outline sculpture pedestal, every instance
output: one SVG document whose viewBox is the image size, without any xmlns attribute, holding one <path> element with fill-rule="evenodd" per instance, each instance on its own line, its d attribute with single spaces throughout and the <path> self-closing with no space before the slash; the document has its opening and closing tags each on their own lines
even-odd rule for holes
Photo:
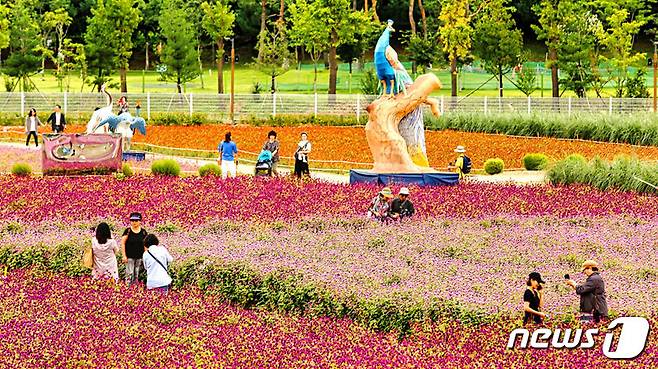
<svg viewBox="0 0 658 369">
<path fill-rule="evenodd" d="M 145 159 L 145 153 L 143 152 L 136 152 L 128 151 L 123 153 L 122 161 L 127 161 L 132 160 L 137 161 L 144 161 Z"/>
<path fill-rule="evenodd" d="M 415 173 L 377 173 L 367 170 L 350 170 L 350 184 L 361 183 L 374 184 L 380 186 L 386 186 L 392 184 L 401 184 L 405 185 L 412 184 L 422 186 L 453 186 L 459 184 L 459 176 L 457 173 L 441 172 Z"/>
</svg>

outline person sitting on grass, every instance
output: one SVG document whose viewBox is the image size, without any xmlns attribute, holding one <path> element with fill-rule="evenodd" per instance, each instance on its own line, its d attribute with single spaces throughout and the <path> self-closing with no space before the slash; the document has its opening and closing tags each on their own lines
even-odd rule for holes
<svg viewBox="0 0 658 369">
<path fill-rule="evenodd" d="M 415 212 L 413 205 L 409 199 L 410 193 L 408 187 L 402 187 L 399 192 L 398 198 L 394 199 L 392 202 L 390 212 L 390 217 L 397 220 L 413 216 Z"/>
<path fill-rule="evenodd" d="M 389 213 L 391 202 L 393 195 L 391 189 L 385 186 L 372 201 L 367 214 L 369 218 L 373 218 L 382 221 L 386 221 L 389 217 Z"/>
</svg>

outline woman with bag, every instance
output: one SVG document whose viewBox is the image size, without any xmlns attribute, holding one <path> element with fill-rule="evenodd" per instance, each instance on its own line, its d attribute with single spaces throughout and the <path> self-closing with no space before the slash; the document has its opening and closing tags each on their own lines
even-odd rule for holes
<svg viewBox="0 0 658 369">
<path fill-rule="evenodd" d="M 148 290 L 156 289 L 162 292 L 167 293 L 170 287 L 172 280 L 168 272 L 168 266 L 173 261 L 173 257 L 169 253 L 167 249 L 163 246 L 159 246 L 159 239 L 153 234 L 148 234 L 144 240 L 144 250 L 143 261 L 147 274 L 147 279 L 146 286 Z"/>
<path fill-rule="evenodd" d="M 295 160 L 294 173 L 297 178 L 301 178 L 304 173 L 310 177 L 308 159 L 308 155 L 311 151 L 311 144 L 308 140 L 308 136 L 306 132 L 301 132 L 301 140 L 298 144 L 298 146 L 294 156 Z"/>
<path fill-rule="evenodd" d="M 119 278 L 117 261 L 116 256 L 119 251 L 118 243 L 112 238 L 110 229 L 107 223 L 103 222 L 96 227 L 96 233 L 94 238 L 92 238 L 92 251 L 93 259 L 92 278 L 96 279 L 103 278 L 112 278 L 116 283 Z"/>
</svg>

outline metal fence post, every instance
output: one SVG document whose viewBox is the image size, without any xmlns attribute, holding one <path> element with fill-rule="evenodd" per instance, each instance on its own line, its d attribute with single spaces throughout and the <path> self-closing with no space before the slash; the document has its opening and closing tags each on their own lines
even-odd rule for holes
<svg viewBox="0 0 658 369">
<path fill-rule="evenodd" d="M 527 113 L 530 114 L 531 114 L 531 98 L 529 95 L 527 98 Z"/>
<path fill-rule="evenodd" d="M 609 115 L 612 115 L 613 102 L 613 98 L 611 97 L 609 97 Z"/>
<path fill-rule="evenodd" d="M 318 111 L 318 97 L 317 93 L 314 93 L 314 116 L 317 117 Z"/>
<path fill-rule="evenodd" d="M 21 116 L 25 116 L 25 94 L 22 90 L 20 95 L 21 103 L 20 101 L 21 112 Z"/>
<path fill-rule="evenodd" d="M 150 92 L 148 92 L 147 95 L 147 120 L 150 120 L 151 118 L 151 103 Z"/>
<path fill-rule="evenodd" d="M 484 98 L 483 105 L 484 103 L 484 114 L 487 115 L 488 113 L 488 99 L 486 95 Z"/>
<path fill-rule="evenodd" d="M 275 91 L 272 95 L 272 116 L 275 117 L 276 117 L 276 93 Z"/>
<path fill-rule="evenodd" d="M 63 95 L 63 112 L 66 116 L 67 113 L 68 103 L 68 92 L 65 91 Z"/>
<path fill-rule="evenodd" d="M 192 116 L 193 114 L 193 93 L 190 93 L 189 102 L 189 115 Z"/>
<path fill-rule="evenodd" d="M 361 104 L 360 103 L 360 95 L 357 95 L 356 112 L 357 120 L 357 124 L 360 123 L 360 122 Z"/>
</svg>

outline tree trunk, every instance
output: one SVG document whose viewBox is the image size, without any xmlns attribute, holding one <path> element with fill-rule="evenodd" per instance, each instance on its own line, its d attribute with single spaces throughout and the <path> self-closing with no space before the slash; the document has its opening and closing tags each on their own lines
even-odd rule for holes
<svg viewBox="0 0 658 369">
<path fill-rule="evenodd" d="M 352 10 L 355 11 L 357 10 L 357 0 L 352 0 Z"/>
<path fill-rule="evenodd" d="M 372 9 L 374 16 L 374 20 L 377 22 L 379 22 L 379 17 L 378 17 L 376 8 L 377 6 L 377 0 L 372 0 Z"/>
<path fill-rule="evenodd" d="M 279 17 L 279 21 L 282 22 L 284 21 L 285 1 L 286 0 L 280 0 L 280 8 Z"/>
<path fill-rule="evenodd" d="M 271 76 L 271 92 L 273 95 L 276 91 L 275 79 L 276 77 L 273 73 Z"/>
<path fill-rule="evenodd" d="M 456 55 L 455 54 L 451 60 L 450 66 L 451 76 L 451 96 L 457 96 L 457 61 Z"/>
<path fill-rule="evenodd" d="M 418 0 L 418 4 L 420 11 L 421 15 L 423 32 L 423 36 L 424 38 L 427 37 L 427 23 L 425 9 L 423 5 L 422 0 Z"/>
<path fill-rule="evenodd" d="M 369 9 L 368 10 L 368 6 L 369 0 L 364 0 L 364 12 L 366 12 L 367 13 Z"/>
<path fill-rule="evenodd" d="M 264 42 L 266 26 L 267 14 L 266 12 L 267 0 L 261 0 L 261 20 L 259 38 L 258 62 L 262 62 L 263 58 L 264 49 L 265 45 Z"/>
<path fill-rule="evenodd" d="M 148 70 L 149 68 L 149 42 L 146 42 L 146 46 L 145 51 L 146 51 L 145 58 L 145 70 Z"/>
<path fill-rule="evenodd" d="M 224 41 L 222 37 L 217 40 L 217 65 L 218 73 L 217 71 L 218 89 L 218 94 L 224 94 L 223 75 L 223 71 Z"/>
<path fill-rule="evenodd" d="M 552 97 L 559 97 L 559 89 L 558 70 L 556 62 L 557 60 L 557 51 L 554 47 L 549 50 L 549 59 L 551 62 L 551 68 L 552 90 Z"/>
<path fill-rule="evenodd" d="M 328 94 L 332 95 L 336 93 L 337 75 L 337 71 L 338 67 L 337 63 L 336 46 L 338 42 L 338 35 L 336 29 L 331 29 L 331 45 L 329 51 L 329 67 L 330 71 L 329 82 L 329 87 Z"/>
<path fill-rule="evenodd" d="M 177 80 L 177 89 L 179 96 L 182 92 L 181 87 L 181 82 L 180 73 L 178 73 Z"/>
<path fill-rule="evenodd" d="M 120 86 L 122 94 L 127 92 L 127 83 L 126 79 L 127 73 L 126 67 L 121 67 L 120 70 Z"/>
<path fill-rule="evenodd" d="M 408 14 L 411 31 L 412 35 L 416 35 L 416 26 L 413 13 L 414 11 L 415 0 L 409 0 L 409 5 Z"/>
<path fill-rule="evenodd" d="M 503 97 L 503 77 L 502 66 L 499 65 L 498 71 L 499 87 L 499 96 L 502 97 Z"/>
</svg>

